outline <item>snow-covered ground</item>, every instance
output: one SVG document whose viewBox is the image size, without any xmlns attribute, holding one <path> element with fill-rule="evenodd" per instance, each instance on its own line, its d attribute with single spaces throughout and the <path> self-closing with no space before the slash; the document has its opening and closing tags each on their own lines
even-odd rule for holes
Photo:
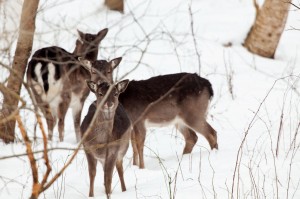
<svg viewBox="0 0 300 199">
<path fill-rule="evenodd" d="M 146 79 L 156 75 L 180 72 L 196 72 L 211 81 L 215 94 L 209 110 L 208 121 L 218 132 L 219 151 L 211 151 L 206 140 L 200 134 L 198 141 L 191 154 L 182 156 L 184 143 L 183 138 L 174 127 L 148 129 L 145 151 L 145 169 L 141 170 L 132 165 L 132 150 L 130 146 L 124 160 L 126 192 L 121 192 L 118 176 L 114 173 L 112 198 L 176 198 L 180 199 L 187 198 L 300 198 L 300 155 L 299 151 L 300 143 L 299 133 L 300 117 L 299 69 L 300 59 L 300 32 L 292 29 L 300 28 L 300 11 L 291 6 L 287 24 L 274 59 L 267 59 L 250 53 L 241 45 L 255 18 L 255 10 L 250 0 L 188 0 L 143 0 L 139 1 L 127 0 L 124 15 L 106 9 L 100 0 L 79 1 L 61 1 L 41 0 L 36 23 L 36 32 L 33 51 L 45 46 L 58 45 L 72 52 L 76 37 L 76 29 L 86 32 L 95 33 L 104 28 L 109 28 L 108 34 L 100 45 L 99 59 L 110 59 L 122 56 L 123 60 L 115 72 L 116 80 L 127 78 L 132 79 Z M 30 166 L 26 156 L 3 159 L 3 157 L 20 154 L 27 152 L 22 141 L 14 144 L 5 145 L 0 142 L 0 198 L 28 198 L 31 192 L 32 182 Z M 44 198 L 88 198 L 89 182 L 87 164 L 84 153 L 80 151 L 73 162 L 54 185 L 39 197 Z M 21 9 L 21 1 L 6 1 L 0 4 L 0 18 L 6 20 L 0 24 L 1 30 L 10 31 L 7 40 L 1 38 L 2 46 L 11 46 L 11 55 L 1 55 L 1 62 L 6 63 L 11 62 L 16 42 L 18 19 Z M 64 143 L 54 141 L 49 143 L 51 148 L 65 148 L 49 151 L 53 169 L 50 177 L 60 170 L 72 154 L 75 147 L 75 135 L 70 111 L 67 116 Z M 95 184 L 95 198 L 105 198 L 102 167 L 98 163 L 98 171 Z M 24 110 L 21 115 L 29 135 L 33 135 L 35 120 L 34 116 L 29 110 Z M 45 171 L 41 152 L 36 155 L 39 164 L 40 178 Z M 84 116 L 89 105 L 95 98 L 91 95 L 86 102 L 83 114 Z M 39 141 L 33 144 L 35 150 L 41 150 L 44 145 Z M 7 73 L 1 68 L 1 82 L 5 79 Z M 29 99 L 28 95 L 24 89 L 22 97 Z"/>
</svg>

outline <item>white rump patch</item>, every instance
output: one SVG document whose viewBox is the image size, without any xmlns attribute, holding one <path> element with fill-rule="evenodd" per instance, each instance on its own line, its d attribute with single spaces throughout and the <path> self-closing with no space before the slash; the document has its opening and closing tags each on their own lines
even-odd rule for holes
<svg viewBox="0 0 300 199">
<path fill-rule="evenodd" d="M 49 71 L 48 75 L 48 79 L 49 89 L 46 96 L 46 98 L 45 100 L 49 103 L 54 105 L 52 106 L 58 106 L 58 105 L 61 101 L 61 95 L 63 87 L 62 81 L 61 77 L 59 80 L 55 80 L 54 75 L 55 77 L 55 67 L 53 63 L 48 63 L 48 71 Z"/>
<path fill-rule="evenodd" d="M 34 89 L 37 93 L 37 94 L 41 95 L 43 100 L 44 100 L 45 96 L 46 98 L 45 93 L 43 87 L 44 86 L 41 73 L 41 69 L 42 65 L 41 63 L 37 63 L 35 67 L 35 68 L 34 72 L 37 78 L 37 82 L 32 79 L 33 82 L 32 83 Z"/>
</svg>

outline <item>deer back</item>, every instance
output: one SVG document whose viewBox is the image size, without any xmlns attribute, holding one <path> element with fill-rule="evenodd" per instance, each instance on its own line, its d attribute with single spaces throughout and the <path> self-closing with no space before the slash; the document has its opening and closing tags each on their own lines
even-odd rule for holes
<svg viewBox="0 0 300 199">
<path fill-rule="evenodd" d="M 62 81 L 69 81 L 70 87 L 79 83 L 77 82 L 83 81 L 90 78 L 89 72 L 79 64 L 78 57 L 81 56 L 92 61 L 96 60 L 98 52 L 98 47 L 101 41 L 107 33 L 108 29 L 104 29 L 95 35 L 87 33 L 85 34 L 79 31 L 78 31 L 80 39 L 76 40 L 76 45 L 75 49 L 73 53 L 68 52 L 62 48 L 55 46 L 48 47 L 37 50 L 33 55 L 28 65 L 27 74 L 27 80 L 30 85 L 33 84 L 32 86 L 37 88 L 39 94 L 44 93 L 46 94 L 49 90 L 49 87 L 54 86 L 53 90 L 62 90 L 62 82 L 58 82 L 58 80 L 62 79 Z M 59 86 L 60 84 L 60 88 L 55 88 Z"/>
<path fill-rule="evenodd" d="M 207 91 L 208 93 L 208 100 L 213 96 L 213 92 L 212 87 L 210 83 L 207 79 L 201 77 L 196 74 L 188 73 L 179 73 L 175 74 L 171 74 L 153 77 L 149 79 L 145 80 L 135 81 L 130 81 L 130 82 L 125 92 L 120 94 L 119 101 L 123 105 L 134 122 L 142 113 L 148 115 L 144 112 L 147 108 L 150 113 L 152 110 L 158 112 L 164 112 L 166 118 L 169 110 L 170 114 L 176 114 L 171 112 L 176 110 L 179 106 L 183 105 L 186 100 L 192 98 L 197 98 L 202 92 Z M 147 107 L 151 104 L 152 107 Z M 171 109 L 167 109 L 168 107 Z M 163 118 L 164 116 L 160 117 Z"/>
</svg>

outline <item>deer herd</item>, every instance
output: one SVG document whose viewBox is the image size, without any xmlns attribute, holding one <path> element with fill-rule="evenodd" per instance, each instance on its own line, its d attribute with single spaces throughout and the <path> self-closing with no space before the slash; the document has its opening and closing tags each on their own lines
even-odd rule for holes
<svg viewBox="0 0 300 199">
<path fill-rule="evenodd" d="M 75 133 L 77 142 L 81 141 L 87 158 L 90 181 L 89 197 L 94 196 L 94 183 L 97 161 L 101 162 L 104 172 L 104 183 L 106 195 L 110 199 L 113 170 L 115 165 L 120 179 L 122 191 L 126 191 L 123 170 L 123 158 L 127 151 L 130 141 L 133 149 L 133 164 L 145 169 L 143 153 L 147 127 L 161 127 L 174 124 L 185 140 L 184 154 L 191 153 L 198 139 L 196 132 L 202 134 L 208 142 L 211 149 L 218 149 L 217 133 L 206 120 L 208 106 L 213 94 L 212 86 L 208 80 L 192 73 L 180 73 L 157 76 L 146 80 L 133 81 L 125 80 L 113 83 L 113 70 L 121 63 L 121 57 L 110 60 L 97 60 L 99 46 L 109 30 L 104 29 L 95 34 L 78 32 L 79 37 L 76 41 L 73 53 L 68 52 L 62 48 L 55 46 L 43 48 L 36 51 L 28 64 L 27 75 L 27 82 L 40 109 L 46 119 L 48 130 L 48 139 L 52 140 L 54 127 L 58 121 L 59 140 L 64 141 L 64 122 L 68 108 L 72 108 Z M 89 106 L 88 112 L 80 126 L 82 108 L 90 91 L 95 94 L 97 100 Z"/>
</svg>

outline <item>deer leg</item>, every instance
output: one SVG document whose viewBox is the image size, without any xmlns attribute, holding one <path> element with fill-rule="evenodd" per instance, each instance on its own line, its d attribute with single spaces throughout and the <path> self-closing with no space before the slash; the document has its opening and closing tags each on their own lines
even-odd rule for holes
<svg viewBox="0 0 300 199">
<path fill-rule="evenodd" d="M 133 165 L 138 165 L 138 160 L 139 162 L 138 157 L 138 153 L 139 155 L 137 147 L 137 142 L 134 129 L 132 129 L 131 136 L 131 142 L 133 150 Z"/>
<path fill-rule="evenodd" d="M 191 129 L 201 134 L 206 138 L 210 145 L 211 149 L 218 148 L 217 138 L 217 134 L 215 130 L 211 127 L 209 123 L 207 123 L 206 118 L 208 106 L 209 105 L 210 95 L 206 88 L 204 89 L 200 95 L 195 99 L 196 98 L 187 99 L 184 103 L 182 107 L 182 118 L 187 126 Z"/>
<path fill-rule="evenodd" d="M 183 136 L 185 140 L 185 146 L 183 152 L 183 154 L 187 154 L 192 152 L 193 148 L 196 143 L 198 139 L 197 135 L 196 135 L 195 131 L 194 131 L 183 125 L 180 125 L 177 127 L 179 131 L 180 131 Z"/>
<path fill-rule="evenodd" d="M 37 94 L 33 88 L 33 90 L 34 96 L 37 103 L 46 120 L 48 129 L 48 139 L 51 140 L 52 140 L 53 136 L 53 130 L 56 122 L 56 118 L 52 115 L 50 107 L 48 103 L 43 101 L 40 96 L 40 95 Z"/>
<path fill-rule="evenodd" d="M 62 142 L 64 138 L 64 128 L 65 116 L 67 112 L 70 102 L 71 99 L 69 94 L 64 94 L 62 98 L 63 99 L 61 103 L 59 104 L 57 112 L 58 112 L 58 126 L 59 136 L 59 140 Z"/>
<path fill-rule="evenodd" d="M 52 116 L 51 110 L 49 106 L 49 105 L 44 103 L 44 105 L 40 106 L 40 108 L 42 112 L 43 113 L 47 123 L 48 131 L 48 139 L 51 140 L 52 140 L 53 136 L 53 132 L 56 121 L 56 118 Z"/>
<path fill-rule="evenodd" d="M 73 115 L 74 127 L 76 136 L 76 140 L 78 143 L 81 139 L 81 133 L 80 126 L 81 118 L 81 114 L 83 107 L 85 101 L 89 93 L 89 89 L 86 89 L 83 93 L 81 97 L 79 96 L 76 97 L 80 98 L 79 102 L 74 106 L 76 107 L 72 107 Z M 76 96 L 75 94 L 74 96 Z"/>
<path fill-rule="evenodd" d="M 53 117 L 51 113 L 50 108 L 46 108 L 45 112 L 44 116 L 45 115 L 46 120 L 48 128 L 48 139 L 51 141 L 53 137 L 53 133 L 54 127 L 56 123 L 56 119 L 57 121 L 56 117 Z"/>
<path fill-rule="evenodd" d="M 136 144 L 139 157 L 139 168 L 141 169 L 145 168 L 144 161 L 143 151 L 144 147 L 145 138 L 146 134 L 146 130 L 142 122 L 134 126 L 134 131 L 136 140 Z"/>
<path fill-rule="evenodd" d="M 111 188 L 112 178 L 114 166 L 116 163 L 116 162 L 115 158 L 109 158 L 111 159 L 106 159 L 104 165 L 104 179 L 105 191 L 108 199 L 109 197 L 110 199 L 111 192 Z"/>
<path fill-rule="evenodd" d="M 119 177 L 121 185 L 122 190 L 123 192 L 127 190 L 126 189 L 123 172 L 124 172 L 123 169 L 123 163 L 122 159 L 118 160 L 117 159 L 116 166 Z"/>
<path fill-rule="evenodd" d="M 204 135 L 208 141 L 210 145 L 211 149 L 218 149 L 217 136 L 217 132 L 212 128 L 210 124 L 205 121 L 204 121 L 202 125 L 203 131 L 204 132 L 209 132 L 205 134 Z"/>
<path fill-rule="evenodd" d="M 209 123 L 208 123 L 204 120 L 199 120 L 195 122 L 187 122 L 189 123 L 191 128 L 196 131 L 203 135 L 207 140 L 208 141 L 211 148 L 212 149 L 218 149 L 217 136 L 217 134 L 215 130 L 211 127 Z"/>
<path fill-rule="evenodd" d="M 78 104 L 78 107 L 74 108 L 73 109 L 73 113 L 74 127 L 76 136 L 76 140 L 78 143 L 81 139 L 80 123 L 81 119 L 81 112 L 83 107 L 83 103 Z"/>
<path fill-rule="evenodd" d="M 93 197 L 94 195 L 94 182 L 96 174 L 96 172 L 97 160 L 90 154 L 86 152 L 86 154 L 88 165 L 89 172 L 90 184 L 89 193 L 89 197 Z"/>
</svg>

